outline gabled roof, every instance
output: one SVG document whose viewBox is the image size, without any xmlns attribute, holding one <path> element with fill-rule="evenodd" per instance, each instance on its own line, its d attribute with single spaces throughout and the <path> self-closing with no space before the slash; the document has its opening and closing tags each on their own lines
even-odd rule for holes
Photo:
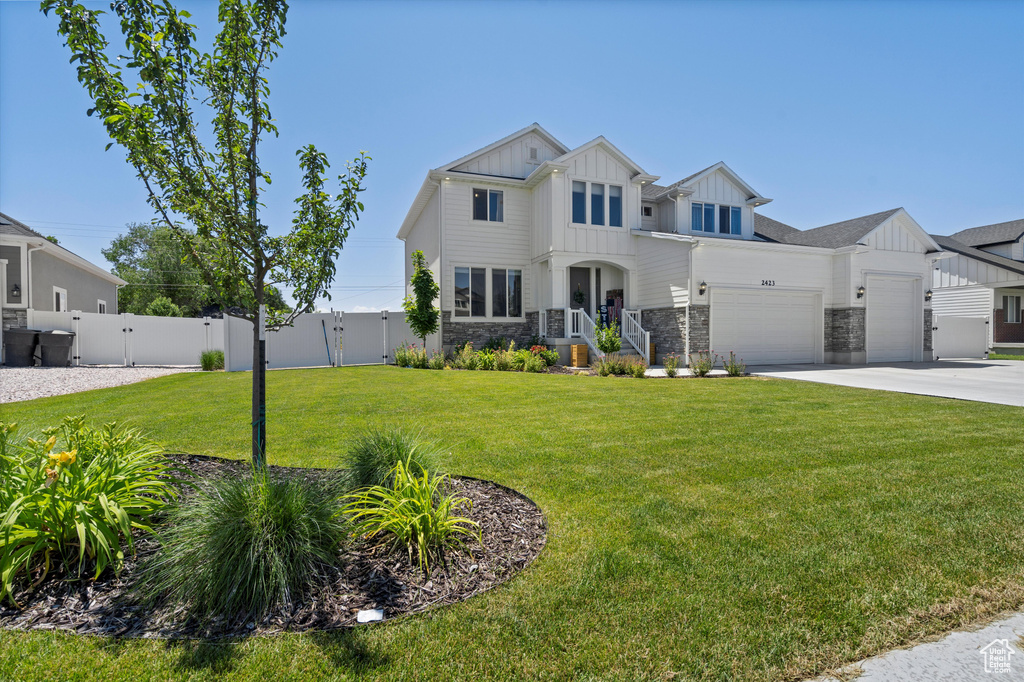
<svg viewBox="0 0 1024 682">
<path fill-rule="evenodd" d="M 798 229 L 757 213 L 754 213 L 754 234 L 769 241 L 779 243 L 787 243 L 787 238 L 800 232 Z"/>
<path fill-rule="evenodd" d="M 896 208 L 885 211 L 804 231 L 800 231 L 787 236 L 786 243 L 829 248 L 840 248 L 857 244 L 872 231 L 903 209 Z"/>
<path fill-rule="evenodd" d="M 715 172 L 719 171 L 726 175 L 732 182 L 738 186 L 748 195 L 748 199 L 758 199 L 763 200 L 759 203 L 768 203 L 772 200 L 764 197 L 750 186 L 723 162 L 719 162 L 668 186 L 667 189 L 670 190 L 694 185 Z"/>
<path fill-rule="evenodd" d="M 1024 218 L 1006 222 L 966 229 L 950 235 L 961 243 L 973 247 L 997 244 L 1018 241 L 1024 234 Z"/>
<path fill-rule="evenodd" d="M 1018 274 L 1024 275 L 1024 263 L 993 254 L 967 245 L 952 236 L 930 235 L 943 249 L 961 254 L 982 262 L 1008 270 Z"/>
<path fill-rule="evenodd" d="M 50 241 L 44 236 L 23 223 L 5 214 L 0 213 L 0 235 L 8 235 L 25 239 L 38 239 L 43 250 L 60 259 L 70 263 L 77 267 L 118 285 L 127 284 L 124 280 L 116 276 L 61 246 Z"/>
<path fill-rule="evenodd" d="M 576 148 L 569 150 L 553 161 L 556 163 L 563 163 L 570 158 L 578 155 L 596 146 L 602 146 L 614 156 L 622 163 L 630 167 L 634 174 L 644 176 L 648 175 L 643 169 L 603 136 L 598 137 Z"/>
<path fill-rule="evenodd" d="M 483 156 L 497 148 L 527 134 L 533 133 L 542 137 L 562 155 L 569 151 L 567 147 L 537 123 L 535 122 L 528 126 L 505 137 L 483 148 L 474 151 L 448 164 L 441 166 L 437 170 L 451 170 L 458 166 L 467 162 L 478 156 Z"/>
</svg>

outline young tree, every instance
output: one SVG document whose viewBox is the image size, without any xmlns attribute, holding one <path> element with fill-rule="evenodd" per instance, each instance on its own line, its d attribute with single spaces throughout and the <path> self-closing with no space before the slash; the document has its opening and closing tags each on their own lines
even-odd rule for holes
<svg viewBox="0 0 1024 682">
<path fill-rule="evenodd" d="M 403 308 L 406 314 L 406 320 L 413 332 L 422 339 L 425 348 L 426 337 L 438 331 L 440 310 L 432 304 L 439 294 L 439 287 L 435 282 L 421 250 L 416 250 L 411 254 L 414 270 L 411 280 L 414 295 L 406 296 L 403 302 Z"/>
<path fill-rule="evenodd" d="M 78 65 L 77 75 L 95 105 L 86 113 L 99 116 L 114 144 L 120 145 L 145 187 L 159 223 L 173 232 L 222 306 L 237 306 L 253 325 L 252 459 L 257 469 L 265 467 L 265 285 L 277 283 L 291 287 L 296 306 L 290 314 L 270 320 L 271 326 L 288 324 L 299 314 L 312 311 L 317 298 L 326 297 L 336 269 L 335 260 L 364 206 L 359 200 L 369 156 L 362 152 L 339 178 L 339 194 L 326 192 L 328 160 L 312 143 L 296 151 L 304 187 L 288 234 L 273 235 L 260 217 L 261 199 L 271 180 L 257 153 L 263 138 L 278 134 L 267 102 L 270 92 L 266 73 L 281 46 L 287 10 L 284 0 L 221 0 L 218 13 L 219 27 L 212 52 L 202 53 L 195 47 L 196 33 L 187 12 L 178 12 L 168 0 L 139 0 L 113 2 L 127 53 L 113 60 L 100 26 L 100 13 L 72 0 L 42 0 L 42 10 L 59 17 L 59 30 Z M 210 129 L 201 129 L 199 121 L 212 120 Z M 185 229 L 183 220 L 193 224 L 195 232 Z"/>
</svg>

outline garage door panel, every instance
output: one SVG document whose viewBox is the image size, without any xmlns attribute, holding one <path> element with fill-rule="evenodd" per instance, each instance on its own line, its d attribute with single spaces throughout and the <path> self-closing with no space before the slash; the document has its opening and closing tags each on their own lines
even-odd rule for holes
<svg viewBox="0 0 1024 682">
<path fill-rule="evenodd" d="M 711 343 L 714 350 L 723 355 L 733 351 L 748 364 L 789 364 L 814 362 L 820 334 L 818 305 L 815 294 L 800 292 L 741 292 L 720 291 L 711 293 Z"/>
<path fill-rule="evenodd" d="M 899 278 L 881 278 L 871 277 L 868 282 L 867 321 L 866 329 L 867 355 L 868 362 L 886 362 L 913 361 L 918 343 L 918 305 L 915 280 Z"/>
</svg>

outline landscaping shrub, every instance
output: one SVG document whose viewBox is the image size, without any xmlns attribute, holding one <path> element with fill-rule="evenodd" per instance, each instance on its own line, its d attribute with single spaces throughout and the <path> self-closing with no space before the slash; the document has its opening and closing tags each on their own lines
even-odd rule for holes
<svg viewBox="0 0 1024 682">
<path fill-rule="evenodd" d="M 671 378 L 676 376 L 678 371 L 679 356 L 675 354 L 668 354 L 663 358 L 663 362 L 667 376 Z"/>
<path fill-rule="evenodd" d="M 479 359 L 474 350 L 471 342 L 467 342 L 457 350 L 452 363 L 454 367 L 459 369 L 474 370 L 478 369 L 479 365 Z"/>
<path fill-rule="evenodd" d="M 85 426 L 84 417 L 66 417 L 60 426 L 44 430 L 47 439 L 43 442 L 30 438 L 17 438 L 17 425 L 0 423 L 0 503 L 5 511 L 0 523 L 0 597 L 12 600 L 15 583 L 23 571 L 28 577 L 40 569 L 36 582 L 43 580 L 56 559 L 72 577 L 80 578 L 88 560 L 95 563 L 94 579 L 109 565 L 120 571 L 127 548 L 133 552 L 132 528 L 151 533 L 150 518 L 178 496 L 173 484 L 180 470 L 166 462 L 156 445 L 141 437 L 137 431 L 121 428 L 112 422 L 99 429 Z"/>
<path fill-rule="evenodd" d="M 606 376 L 610 375 L 623 376 L 630 375 L 636 377 L 646 376 L 646 365 L 641 357 L 626 354 L 612 353 L 594 361 L 591 368 L 600 376 Z"/>
<path fill-rule="evenodd" d="M 435 350 L 430 357 L 428 364 L 429 369 L 438 370 L 443 370 L 446 366 L 446 361 L 444 353 Z"/>
<path fill-rule="evenodd" d="M 494 351 L 486 350 L 482 350 L 478 352 L 479 370 L 495 370 L 495 361 L 496 357 Z"/>
<path fill-rule="evenodd" d="M 223 370 L 225 366 L 224 352 L 220 350 L 202 351 L 200 358 L 200 364 L 203 371 Z"/>
<path fill-rule="evenodd" d="M 439 453 L 437 447 L 416 434 L 394 428 L 372 429 L 356 439 L 343 456 L 342 466 L 348 469 L 348 485 L 350 489 L 364 488 L 381 485 L 390 485 L 394 468 L 398 462 L 402 462 L 415 474 L 426 472 L 434 474 L 439 472 Z"/>
<path fill-rule="evenodd" d="M 604 326 L 599 318 L 595 326 L 595 343 L 600 350 L 606 353 L 615 353 L 621 350 L 621 345 L 622 341 L 619 332 L 618 323 L 613 320 L 610 325 Z"/>
<path fill-rule="evenodd" d="M 394 349 L 393 355 L 396 365 L 400 367 L 409 367 L 411 364 L 411 348 L 405 344 L 403 344 Z"/>
<path fill-rule="evenodd" d="M 647 365 L 638 357 L 635 361 L 629 361 L 629 371 L 633 378 L 644 379 L 646 376 Z"/>
<path fill-rule="evenodd" d="M 501 336 L 502 337 L 490 337 L 483 347 L 484 350 L 499 351 L 509 350 L 510 346 L 515 344 L 505 337 Z"/>
<path fill-rule="evenodd" d="M 429 361 L 426 349 L 422 347 L 409 346 L 409 366 L 418 369 L 427 369 L 429 366 Z"/>
<path fill-rule="evenodd" d="M 339 549 L 347 536 L 348 524 L 339 511 L 340 488 L 326 483 L 313 483 L 300 479 L 274 479 L 264 471 L 243 477 L 227 477 L 202 486 L 196 494 L 169 512 L 159 551 L 144 564 L 136 588 L 137 597 L 150 604 L 165 600 L 178 604 L 190 616 L 204 622 L 214 617 L 259 619 L 275 607 L 301 599 L 317 576 L 338 559 Z"/>
<path fill-rule="evenodd" d="M 730 351 L 728 360 L 723 362 L 723 367 L 729 376 L 741 376 L 745 374 L 746 366 L 742 359 L 737 360 L 734 352 Z"/>
<path fill-rule="evenodd" d="M 414 473 L 411 465 L 398 461 L 391 475 L 392 483 L 387 486 L 376 486 L 348 495 L 350 502 L 344 510 L 353 524 L 355 534 L 370 539 L 377 537 L 393 540 L 397 545 L 407 550 L 411 563 L 414 556 L 418 566 L 428 573 L 431 560 L 441 558 L 446 549 L 462 545 L 464 536 L 480 538 L 479 524 L 466 518 L 455 515 L 460 507 L 472 507 L 469 499 L 443 493 L 447 477 L 443 475 L 432 475 L 425 471 Z"/>
<path fill-rule="evenodd" d="M 530 347 L 532 353 L 542 358 L 547 366 L 551 366 L 557 363 L 559 357 L 557 351 L 548 349 L 546 345 L 534 345 Z"/>
<path fill-rule="evenodd" d="M 719 356 L 709 351 L 702 351 L 695 354 L 690 354 L 689 359 L 690 368 L 695 377 L 705 377 L 712 371 L 717 363 Z"/>
<path fill-rule="evenodd" d="M 523 371 L 527 372 L 540 373 L 546 372 L 548 366 L 544 359 L 538 355 L 530 354 L 526 356 L 523 366 Z"/>
<path fill-rule="evenodd" d="M 532 353 L 526 349 L 515 349 L 513 344 L 508 352 L 511 354 L 511 358 L 510 363 L 512 371 L 524 371 L 527 361 L 534 357 Z"/>
<path fill-rule="evenodd" d="M 498 350 L 494 352 L 494 369 L 497 371 L 511 371 L 513 367 L 514 352 L 506 350 Z"/>
</svg>

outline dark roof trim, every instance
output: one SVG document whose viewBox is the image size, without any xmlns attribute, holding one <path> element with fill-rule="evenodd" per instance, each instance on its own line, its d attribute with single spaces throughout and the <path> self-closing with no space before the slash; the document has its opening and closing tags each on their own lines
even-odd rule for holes
<svg viewBox="0 0 1024 682">
<path fill-rule="evenodd" d="M 950 236 L 930 235 L 943 249 L 957 253 L 991 265 L 1024 275 L 1024 262 L 1020 262 L 968 246 Z"/>
</svg>

